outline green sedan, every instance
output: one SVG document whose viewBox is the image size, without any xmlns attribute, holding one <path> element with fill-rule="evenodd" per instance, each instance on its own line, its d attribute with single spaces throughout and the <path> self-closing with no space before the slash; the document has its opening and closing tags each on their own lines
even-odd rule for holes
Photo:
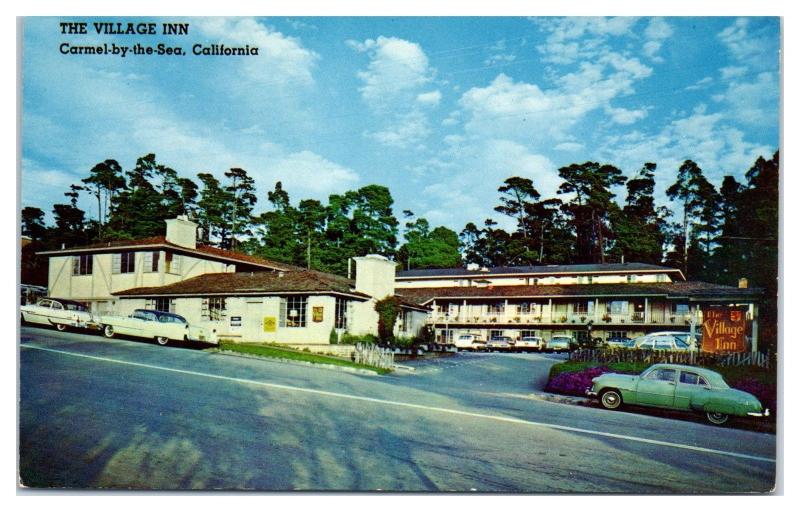
<svg viewBox="0 0 800 512">
<path fill-rule="evenodd" d="M 763 410 L 760 401 L 754 396 L 740 390 L 730 388 L 720 374 L 704 368 L 672 364 L 654 364 L 639 375 L 629 375 L 609 373 L 595 377 L 592 381 L 592 387 L 586 390 L 587 396 L 598 397 L 601 405 L 607 409 L 617 409 L 624 404 L 648 406 L 705 413 L 707 420 L 716 425 L 724 424 L 731 416 L 769 416 L 769 409 Z"/>
</svg>

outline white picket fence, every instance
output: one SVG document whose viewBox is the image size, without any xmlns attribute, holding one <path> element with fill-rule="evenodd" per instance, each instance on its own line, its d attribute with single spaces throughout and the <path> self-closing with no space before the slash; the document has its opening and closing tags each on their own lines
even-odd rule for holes
<svg viewBox="0 0 800 512">
<path fill-rule="evenodd" d="M 360 364 L 368 365 L 380 368 L 391 369 L 394 365 L 394 353 L 389 349 L 382 348 L 375 345 L 361 344 L 356 344 L 353 353 L 353 361 Z"/>
</svg>

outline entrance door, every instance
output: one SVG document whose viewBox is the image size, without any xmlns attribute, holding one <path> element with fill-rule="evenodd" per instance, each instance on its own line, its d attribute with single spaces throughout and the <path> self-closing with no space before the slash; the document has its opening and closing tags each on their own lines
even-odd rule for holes
<svg viewBox="0 0 800 512">
<path fill-rule="evenodd" d="M 260 341 L 264 337 L 263 326 L 264 306 L 263 302 L 260 298 L 259 300 L 249 300 L 246 302 L 245 315 L 243 321 L 242 341 Z"/>
</svg>

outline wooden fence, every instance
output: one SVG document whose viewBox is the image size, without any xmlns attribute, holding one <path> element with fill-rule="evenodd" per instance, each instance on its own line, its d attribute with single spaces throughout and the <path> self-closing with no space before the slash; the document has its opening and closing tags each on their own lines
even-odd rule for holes
<svg viewBox="0 0 800 512">
<path fill-rule="evenodd" d="M 389 349 L 379 347 L 375 345 L 365 344 L 356 344 L 353 353 L 353 361 L 357 363 L 373 366 L 381 368 L 390 369 L 394 366 L 394 353 Z"/>
<path fill-rule="evenodd" d="M 768 369 L 775 364 L 776 360 L 775 354 L 769 353 L 754 353 L 748 352 L 724 354 L 690 351 L 680 352 L 661 350 L 592 349 L 579 349 L 569 353 L 569 361 L 593 361 L 604 363 L 625 362 L 650 364 L 663 363 L 685 364 L 703 366 L 753 366 Z"/>
</svg>

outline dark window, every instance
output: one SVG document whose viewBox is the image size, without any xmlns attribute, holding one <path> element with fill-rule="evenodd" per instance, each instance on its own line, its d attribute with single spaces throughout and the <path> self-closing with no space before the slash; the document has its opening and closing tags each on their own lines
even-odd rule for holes
<svg viewBox="0 0 800 512">
<path fill-rule="evenodd" d="M 135 252 L 123 252 L 121 253 L 117 253 L 113 255 L 113 273 L 131 273 L 135 272 Z"/>
<path fill-rule="evenodd" d="M 181 270 L 180 268 L 181 260 L 181 256 L 168 251 L 165 254 L 165 272 L 167 273 L 180 274 Z"/>
<path fill-rule="evenodd" d="M 336 297 L 335 302 L 335 329 L 347 329 L 347 317 L 348 301 L 345 299 Z"/>
<path fill-rule="evenodd" d="M 307 300 L 307 296 L 290 296 L 281 298 L 280 307 L 280 327 L 306 327 Z"/>
<path fill-rule="evenodd" d="M 161 297 L 153 299 L 153 309 L 159 311 L 168 312 L 172 312 L 172 302 L 169 298 Z"/>
<path fill-rule="evenodd" d="M 93 259 L 93 255 L 79 255 L 73 257 L 73 275 L 92 275 Z"/>
<path fill-rule="evenodd" d="M 205 316 L 210 320 L 218 321 L 224 319 L 226 308 L 226 301 L 224 297 L 211 297 L 207 299 L 206 298 L 207 310 L 203 316 Z"/>
<path fill-rule="evenodd" d="M 159 267 L 160 251 L 153 251 L 144 253 L 144 272 L 159 272 Z"/>
</svg>

